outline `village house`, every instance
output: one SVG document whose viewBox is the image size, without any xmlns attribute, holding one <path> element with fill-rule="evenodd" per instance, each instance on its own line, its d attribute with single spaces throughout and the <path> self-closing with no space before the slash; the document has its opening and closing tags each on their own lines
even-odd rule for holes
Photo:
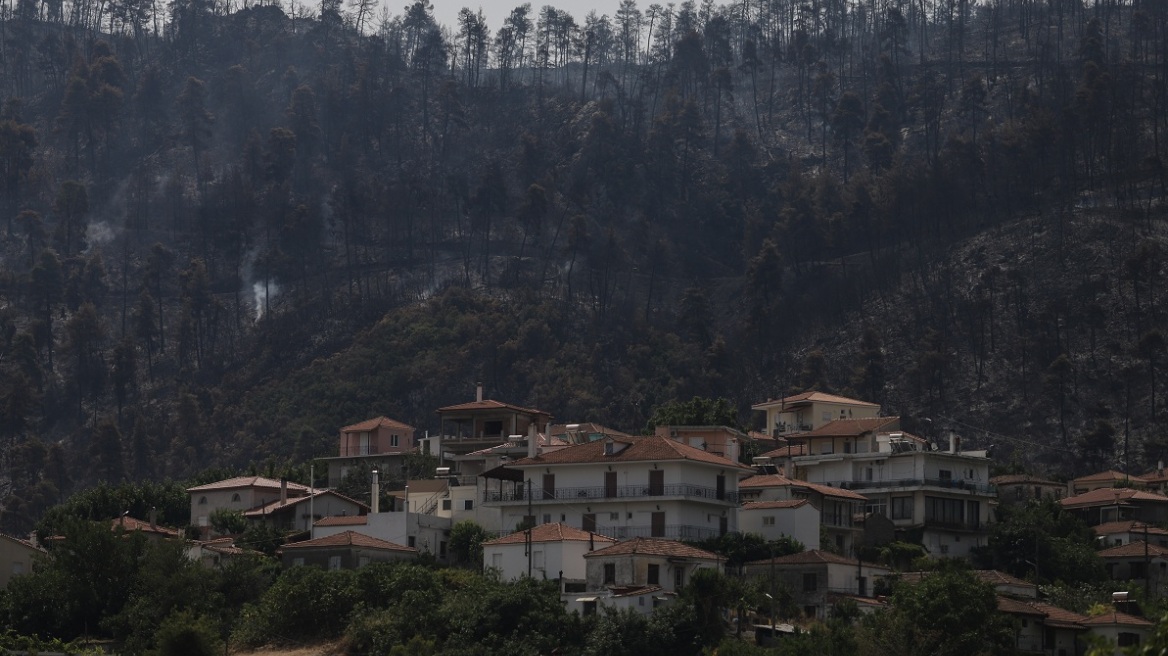
<svg viewBox="0 0 1168 656">
<path fill-rule="evenodd" d="M 1067 496 L 1067 484 L 1045 479 L 1027 474 L 1012 474 L 993 477 L 989 482 L 997 488 L 999 504 L 1013 504 L 1048 499 L 1057 501 Z"/>
<path fill-rule="evenodd" d="M 484 398 L 481 384 L 476 387 L 476 401 L 442 407 L 436 410 L 440 417 L 440 429 L 438 437 L 430 438 L 430 452 L 439 458 L 442 465 L 452 456 L 462 455 L 536 434 L 546 432 L 551 416 L 548 412 Z"/>
<path fill-rule="evenodd" d="M 1110 547 L 1097 552 L 1098 557 L 1103 560 L 1110 579 L 1117 581 L 1129 581 L 1141 583 L 1151 595 L 1158 597 L 1163 596 L 1168 578 L 1168 548 L 1141 541 L 1136 541 L 1121 545 Z"/>
<path fill-rule="evenodd" d="M 745 433 L 726 426 L 683 426 L 659 425 L 654 430 L 655 435 L 682 443 L 725 458 L 734 462 L 738 462 L 743 443 L 749 439 Z"/>
<path fill-rule="evenodd" d="M 737 531 L 738 481 L 749 469 L 720 456 L 658 436 L 603 439 L 530 456 L 484 473 L 486 487 L 483 504 L 501 509 L 503 526 L 514 526 L 524 522 L 545 523 L 560 522 L 618 539 L 646 537 L 698 540 Z"/>
<path fill-rule="evenodd" d="M 123 515 L 110 521 L 111 529 L 115 532 L 136 533 L 142 535 L 151 541 L 172 540 L 181 539 L 185 536 L 182 530 L 159 525 L 156 520 L 156 513 L 152 510 L 150 521 L 144 521 L 127 515 Z"/>
<path fill-rule="evenodd" d="M 891 573 L 888 568 L 820 550 L 809 550 L 804 552 L 749 562 L 744 565 L 744 574 L 747 578 L 766 580 L 771 588 L 770 594 L 776 598 L 783 588 L 791 593 L 793 602 L 807 617 L 823 620 L 828 618 L 834 598 L 831 594 L 869 598 L 874 596 L 874 586 L 878 580 L 888 577 Z"/>
<path fill-rule="evenodd" d="M 746 501 L 739 510 L 739 527 L 741 532 L 757 534 L 770 541 L 788 538 L 796 540 L 807 549 L 819 549 L 820 543 L 821 511 L 806 498 L 774 501 Z"/>
<path fill-rule="evenodd" d="M 228 510 L 242 513 L 277 501 L 306 496 L 311 488 L 296 483 L 255 476 L 240 476 L 186 489 L 190 497 L 192 524 L 203 529 L 210 530 L 210 516 L 217 510 Z"/>
<path fill-rule="evenodd" d="M 406 424 L 386 417 L 381 416 L 341 428 L 337 456 L 318 458 L 328 466 L 328 487 L 338 488 L 353 468 L 377 469 L 385 473 L 395 473 L 403 471 L 407 454 L 415 451 L 418 445 L 415 435 L 415 428 Z"/>
<path fill-rule="evenodd" d="M 1123 545 L 1138 541 L 1143 541 L 1161 547 L 1168 548 L 1168 530 L 1143 522 L 1128 520 L 1127 521 L 1109 522 L 1092 527 L 1101 548 Z"/>
<path fill-rule="evenodd" d="M 31 542 L 4 534 L 0 534 L 0 589 L 5 588 L 14 577 L 30 572 L 36 560 L 46 554 L 45 550 Z"/>
<path fill-rule="evenodd" d="M 415 548 L 420 552 L 432 554 L 438 561 L 445 562 L 448 558 L 448 546 L 451 521 L 448 517 L 395 510 L 388 512 L 373 512 L 357 516 L 335 516 L 321 518 L 312 526 L 312 539 L 326 537 L 351 531 L 384 541 Z"/>
<path fill-rule="evenodd" d="M 1087 618 L 1081 622 L 1091 633 L 1115 645 L 1115 656 L 1128 653 L 1134 648 L 1145 642 L 1153 631 L 1155 624 L 1147 619 L 1114 609 L 1105 613 Z"/>
<path fill-rule="evenodd" d="M 354 569 L 376 562 L 394 562 L 415 559 L 419 553 L 417 549 L 375 538 L 352 531 L 345 531 L 328 536 L 284 545 L 278 550 L 285 567 L 296 566 L 315 565 L 329 570 Z"/>
<path fill-rule="evenodd" d="M 249 521 L 262 523 L 284 530 L 309 531 L 315 521 L 325 517 L 355 515 L 361 515 L 369 512 L 370 507 L 332 490 L 313 490 L 304 496 L 278 499 L 244 512 L 242 516 Z"/>
<path fill-rule="evenodd" d="M 1091 526 L 1115 522 L 1134 520 L 1147 523 L 1162 523 L 1168 521 L 1168 497 L 1157 493 L 1129 488 L 1101 487 L 1075 496 L 1064 498 L 1059 502 L 1063 509 L 1070 511 Z"/>
<path fill-rule="evenodd" d="M 548 580 L 555 579 L 561 581 L 561 592 L 571 593 L 584 592 L 586 576 L 584 556 L 589 552 L 612 545 L 616 540 L 594 533 L 590 533 L 558 522 L 538 526 L 501 537 L 483 543 L 483 567 L 495 570 L 502 581 L 511 581 L 526 577 Z"/>
<path fill-rule="evenodd" d="M 783 528 L 777 532 L 795 537 L 796 531 L 808 539 L 798 538 L 807 549 L 819 549 L 821 532 L 839 553 L 852 553 L 863 530 L 863 525 L 856 519 L 862 516 L 867 498 L 859 493 L 846 489 L 791 479 L 778 474 L 759 474 L 745 479 L 739 483 L 741 496 L 744 502 L 764 502 L 798 500 L 808 500 L 818 513 L 817 523 L 807 527 L 794 524 L 795 516 L 785 514 Z M 768 520 L 769 533 L 775 533 L 780 518 L 776 514 L 774 521 Z M 753 514 L 758 506 L 752 506 L 745 514 Z M 744 512 L 740 510 L 740 526 Z"/>
<path fill-rule="evenodd" d="M 816 391 L 810 391 L 800 394 L 756 404 L 752 406 L 752 410 L 766 412 L 766 432 L 774 437 L 813 431 L 830 422 L 841 419 L 851 419 L 874 418 L 879 415 L 880 408 L 878 404 L 862 401 Z"/>
<path fill-rule="evenodd" d="M 566 596 L 568 610 L 577 610 L 586 615 L 595 613 L 599 607 L 629 608 L 647 614 L 664 603 L 669 603 L 700 568 L 720 571 L 725 558 L 677 541 L 637 537 L 586 553 L 586 591 L 584 596 Z"/>
<path fill-rule="evenodd" d="M 1105 471 L 1076 478 L 1069 483 L 1070 496 L 1081 495 L 1094 490 L 1119 487 L 1138 488 L 1146 488 L 1147 482 L 1142 476 L 1129 474 L 1112 470 Z"/>
</svg>

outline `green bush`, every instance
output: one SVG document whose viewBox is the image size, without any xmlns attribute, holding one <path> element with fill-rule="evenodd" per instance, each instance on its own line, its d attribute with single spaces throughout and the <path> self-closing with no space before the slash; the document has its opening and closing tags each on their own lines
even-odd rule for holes
<svg viewBox="0 0 1168 656">
<path fill-rule="evenodd" d="M 158 656 L 217 656 L 222 650 L 222 644 L 215 622 L 206 616 L 198 616 L 187 609 L 170 615 L 160 625 L 156 636 Z"/>
</svg>

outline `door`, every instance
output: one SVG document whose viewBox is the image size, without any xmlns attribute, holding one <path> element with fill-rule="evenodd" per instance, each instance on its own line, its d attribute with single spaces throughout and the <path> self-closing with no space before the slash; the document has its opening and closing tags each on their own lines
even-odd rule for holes
<svg viewBox="0 0 1168 656">
<path fill-rule="evenodd" d="M 660 470 L 651 470 L 649 473 L 649 496 L 660 496 L 664 495 L 664 471 Z"/>
<path fill-rule="evenodd" d="M 665 512 L 653 512 L 651 515 L 651 537 L 665 537 Z"/>
<path fill-rule="evenodd" d="M 588 532 L 596 532 L 596 513 L 590 513 L 588 514 L 583 514 L 582 519 L 581 529 Z"/>
<path fill-rule="evenodd" d="M 605 472 L 604 480 L 605 490 L 605 497 L 610 498 L 616 498 L 618 493 L 617 486 L 617 472 Z"/>
<path fill-rule="evenodd" d="M 555 474 L 545 474 L 543 477 L 543 499 L 555 499 Z"/>
<path fill-rule="evenodd" d="M 716 479 L 716 498 L 719 500 L 725 500 L 725 488 L 726 480 L 724 475 L 718 475 Z"/>
</svg>

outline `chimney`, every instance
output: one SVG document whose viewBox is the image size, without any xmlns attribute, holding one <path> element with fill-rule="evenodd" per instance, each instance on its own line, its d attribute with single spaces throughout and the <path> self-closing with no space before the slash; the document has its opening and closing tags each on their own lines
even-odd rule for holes
<svg viewBox="0 0 1168 656">
<path fill-rule="evenodd" d="M 149 514 L 149 519 L 150 525 L 152 529 L 157 529 L 157 511 L 156 507 L 151 507 Z"/>
<path fill-rule="evenodd" d="M 528 440 L 527 457 L 532 458 L 537 457 L 539 453 L 538 442 L 538 433 L 535 424 L 533 423 L 529 425 L 528 434 Z"/>
<path fill-rule="evenodd" d="M 950 431 L 949 439 L 950 443 L 949 452 L 955 454 L 960 453 L 960 443 L 961 439 L 954 431 Z"/>
<path fill-rule="evenodd" d="M 476 401 L 481 402 L 483 399 L 483 382 L 476 382 Z"/>
<path fill-rule="evenodd" d="M 371 473 L 372 474 L 371 495 L 371 514 L 375 514 L 379 512 L 379 485 L 378 470 L 374 468 Z"/>
<path fill-rule="evenodd" d="M 283 505 L 287 503 L 288 493 L 287 483 L 288 483 L 286 478 L 281 478 L 280 485 L 280 504 Z"/>
</svg>

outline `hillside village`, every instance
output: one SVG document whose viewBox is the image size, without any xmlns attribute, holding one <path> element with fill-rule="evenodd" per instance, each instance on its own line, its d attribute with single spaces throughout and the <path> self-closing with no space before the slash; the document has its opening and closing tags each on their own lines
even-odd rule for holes
<svg viewBox="0 0 1168 656">
<path fill-rule="evenodd" d="M 437 435 L 418 435 L 413 427 L 383 416 L 340 428 L 336 454 L 315 461 L 327 471 L 328 488 L 257 476 L 241 476 L 189 487 L 191 527 L 165 527 L 154 518 L 112 517 L 112 531 L 139 534 L 150 540 L 185 541 L 187 558 L 214 569 L 256 552 L 215 519 L 229 513 L 285 536 L 276 554 L 284 568 L 358 569 L 374 563 L 425 560 L 440 565 L 480 566 L 503 581 L 530 579 L 556 582 L 563 607 L 587 617 L 611 608 L 647 614 L 674 602 L 697 571 L 711 570 L 784 588 L 787 609 L 735 619 L 723 608 L 727 622 L 746 621 L 762 643 L 830 618 L 841 603 L 867 614 L 884 606 L 893 581 L 911 582 L 927 575 L 902 559 L 872 558 L 894 545 L 914 545 L 921 556 L 972 561 L 988 543 L 999 508 L 1048 501 L 1091 527 L 1114 594 L 1107 612 L 1079 613 L 1044 598 L 1036 582 L 1042 563 L 1023 560 L 1034 571 L 1030 581 L 1002 571 L 978 569 L 975 575 L 995 588 L 999 612 L 1013 619 L 1020 653 L 1080 655 L 1094 635 L 1122 648 L 1146 642 L 1155 626 L 1129 593 L 1143 589 L 1145 601 L 1161 596 L 1168 584 L 1168 474 L 1161 468 L 1140 476 L 1107 471 L 1061 483 L 1026 474 L 992 475 L 988 451 L 964 449 L 959 434 L 935 442 L 902 430 L 898 417 L 883 416 L 876 404 L 815 391 L 757 403 L 752 409 L 765 415 L 765 431 L 747 433 L 727 426 L 658 425 L 652 435 L 634 435 L 591 423 L 556 424 L 549 413 L 483 397 L 481 385 L 474 401 L 438 408 L 442 428 Z M 0 585 L 30 569 L 40 556 L 52 557 L 55 538 L 49 535 L 44 546 L 6 536 L 0 540 Z M 758 536 L 772 556 L 737 563 L 705 547 L 732 533 Z M 405 470 L 407 457 L 426 452 L 438 463 L 432 478 L 407 480 L 402 489 L 382 491 L 380 479 Z M 461 562 L 450 543 L 458 525 L 478 528 L 472 563 Z M 369 472 L 367 503 L 334 489 L 355 472 Z"/>
</svg>

